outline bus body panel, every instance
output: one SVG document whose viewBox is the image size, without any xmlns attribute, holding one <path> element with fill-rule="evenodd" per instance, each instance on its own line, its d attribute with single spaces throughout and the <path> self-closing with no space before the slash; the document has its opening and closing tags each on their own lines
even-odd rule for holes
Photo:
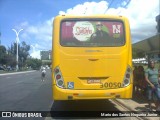
<svg viewBox="0 0 160 120">
<path fill-rule="evenodd" d="M 60 24 L 63 19 L 82 18 L 96 18 L 97 20 L 97 16 L 60 16 L 56 17 L 54 21 L 53 38 L 53 47 L 52 51 L 53 55 L 52 69 L 53 91 L 53 100 L 69 100 L 70 98 L 75 99 L 96 99 L 121 98 L 132 98 L 132 84 L 133 86 L 132 74 L 130 80 L 130 84 L 126 87 L 122 87 L 127 67 L 129 66 L 132 67 L 132 61 L 131 43 L 129 23 L 127 19 L 123 17 L 111 16 L 107 16 L 103 15 L 98 17 L 100 19 L 115 19 L 122 20 L 124 24 L 125 36 L 125 43 L 123 46 L 113 47 L 68 47 L 60 45 Z M 57 87 L 56 83 L 54 69 L 59 66 L 64 82 L 65 88 L 61 88 Z M 71 89 L 67 87 L 69 82 L 71 82 L 74 84 L 74 88 Z M 79 96 L 72 95 L 77 93 Z"/>
<path fill-rule="evenodd" d="M 53 87 L 54 94 L 53 99 L 56 100 L 74 100 L 91 99 L 104 99 L 117 98 L 128 99 L 132 98 L 132 91 L 130 91 L 134 88 L 132 87 L 134 86 L 130 85 L 125 88 L 114 89 L 102 90 L 78 90 L 62 89 L 58 88 L 57 86 Z"/>
</svg>

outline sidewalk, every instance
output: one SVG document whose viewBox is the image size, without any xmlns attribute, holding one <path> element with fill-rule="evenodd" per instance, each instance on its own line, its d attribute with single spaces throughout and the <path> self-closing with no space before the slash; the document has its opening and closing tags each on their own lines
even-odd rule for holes
<svg viewBox="0 0 160 120">
<path fill-rule="evenodd" d="M 145 112 L 143 111 L 148 111 L 148 107 L 147 98 L 146 98 L 142 95 L 133 95 L 133 98 L 131 99 L 116 99 L 118 103 L 119 102 L 120 103 L 131 111 L 136 111 L 137 113 L 141 113 L 141 111 Z M 160 120 L 160 117 L 142 117 L 148 120 Z M 155 106 L 152 102 L 152 108 L 154 112 L 155 110 Z M 152 115 L 152 112 L 151 113 Z"/>
<path fill-rule="evenodd" d="M 31 70 L 29 71 L 21 71 L 17 72 L 5 73 L 0 73 L 0 76 L 11 75 L 16 74 L 27 73 L 37 71 L 35 70 Z"/>
</svg>

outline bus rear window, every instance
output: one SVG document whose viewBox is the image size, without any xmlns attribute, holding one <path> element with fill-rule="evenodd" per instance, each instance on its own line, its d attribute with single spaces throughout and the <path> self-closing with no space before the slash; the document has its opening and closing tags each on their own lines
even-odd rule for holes
<svg viewBox="0 0 160 120">
<path fill-rule="evenodd" d="M 67 46 L 88 47 L 93 47 L 98 46 L 96 47 L 105 46 L 121 46 L 125 44 L 125 36 L 123 22 L 119 21 L 103 20 L 96 21 L 90 20 L 83 20 L 85 21 L 79 20 L 65 20 L 61 22 L 60 42 L 60 45 L 69 47 Z"/>
</svg>

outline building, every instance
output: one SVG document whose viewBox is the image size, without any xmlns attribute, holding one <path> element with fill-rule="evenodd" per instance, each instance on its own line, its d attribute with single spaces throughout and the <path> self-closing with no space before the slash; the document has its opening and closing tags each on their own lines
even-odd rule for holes
<svg viewBox="0 0 160 120">
<path fill-rule="evenodd" d="M 47 51 L 40 51 L 41 60 L 51 60 L 51 50 Z"/>
<path fill-rule="evenodd" d="M 160 34 L 158 34 L 156 35 L 141 41 L 133 44 L 133 48 L 134 48 L 144 51 L 147 56 L 148 60 L 154 59 L 152 60 L 159 61 L 160 63 Z"/>
<path fill-rule="evenodd" d="M 139 42 L 135 43 L 132 45 L 133 47 L 134 48 L 144 51 L 147 57 L 147 60 L 152 60 L 150 59 L 160 62 L 160 15 L 158 15 L 158 17 L 157 15 L 155 19 L 157 23 L 156 29 L 157 27 L 157 33 L 156 35 L 146 39 Z"/>
<path fill-rule="evenodd" d="M 50 65 L 51 63 L 51 50 L 47 50 L 49 51 L 40 51 L 41 61 L 42 59 L 42 64 L 45 64 Z"/>
</svg>

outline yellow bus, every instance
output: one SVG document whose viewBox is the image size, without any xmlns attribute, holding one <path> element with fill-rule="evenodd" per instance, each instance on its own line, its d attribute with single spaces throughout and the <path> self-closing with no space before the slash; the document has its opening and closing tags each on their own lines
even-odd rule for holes
<svg viewBox="0 0 160 120">
<path fill-rule="evenodd" d="M 83 16 L 59 15 L 54 18 L 53 27 L 53 33 L 52 64 L 52 76 L 53 100 L 71 100 L 94 99 L 99 99 L 122 98 L 132 98 L 132 90 L 133 86 L 132 73 L 132 58 L 131 37 L 129 23 L 126 17 L 120 16 L 101 15 Z"/>
</svg>

